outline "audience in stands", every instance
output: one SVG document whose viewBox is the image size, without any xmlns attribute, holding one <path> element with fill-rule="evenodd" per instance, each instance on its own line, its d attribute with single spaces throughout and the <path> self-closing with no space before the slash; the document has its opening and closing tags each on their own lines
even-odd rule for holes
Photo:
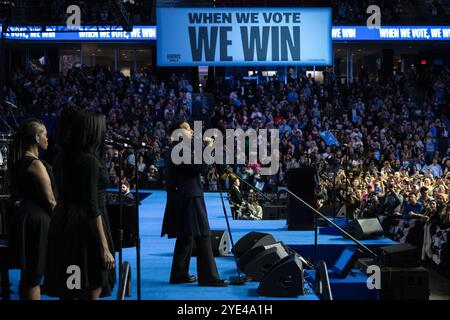
<svg viewBox="0 0 450 320">
<path fill-rule="evenodd" d="M 65 23 L 68 16 L 66 13 L 67 9 L 70 5 L 78 5 L 81 10 L 81 18 L 83 25 L 95 25 L 100 23 L 109 24 L 116 24 L 120 25 L 121 21 L 121 14 L 118 10 L 117 5 L 115 0 L 85 1 L 86 0 L 41 0 L 42 7 L 48 9 L 45 13 L 45 17 L 47 21 L 54 22 Z M 152 19 L 152 12 L 153 0 L 134 0 L 132 1 L 122 1 L 124 9 L 129 15 L 130 21 L 137 23 L 154 23 Z"/>
<path fill-rule="evenodd" d="M 360 77 L 357 81 L 348 84 L 340 81 L 333 68 L 325 70 L 323 84 L 302 73 L 291 72 L 287 83 L 276 77 L 260 77 L 259 82 L 246 80 L 237 75 L 228 80 L 216 80 L 211 88 L 216 104 L 200 113 L 206 127 L 216 127 L 223 131 L 228 128 L 278 128 L 280 135 L 280 170 L 275 176 L 261 176 L 259 164 L 219 166 L 219 181 L 214 167 L 202 178 L 205 190 L 216 191 L 219 185 L 228 191 L 233 183 L 228 172 L 237 172 L 249 183 L 265 191 L 275 192 L 285 184 L 284 177 L 287 170 L 307 164 L 316 165 L 322 177 L 318 192 L 321 204 L 346 204 L 346 210 L 355 216 L 372 216 L 380 214 L 434 223 L 443 226 L 449 226 L 448 201 L 450 194 L 450 153 L 448 112 L 449 108 L 450 70 L 448 66 L 441 67 L 423 66 L 421 70 L 412 66 L 404 70 L 396 69 L 392 78 L 387 79 L 374 75 Z M 167 127 L 175 120 L 193 120 L 193 88 L 185 75 L 173 75 L 166 79 L 158 79 L 150 67 L 128 77 L 101 67 L 74 67 L 65 74 L 54 75 L 16 71 L 5 89 L 6 97 L 22 107 L 25 116 L 56 116 L 65 108 L 76 106 L 100 110 L 107 116 L 108 130 L 136 140 L 143 140 L 150 146 L 149 150 L 140 150 L 137 159 L 131 151 L 109 148 L 106 154 L 106 162 L 111 178 L 111 186 L 128 183 L 133 187 L 137 179 L 144 188 L 162 188 L 164 184 L 164 160 L 161 156 L 168 146 Z M 333 132 L 341 146 L 327 146 L 319 134 L 323 131 Z M 134 169 L 137 164 L 139 173 L 136 178 Z M 119 172 L 124 178 L 119 182 Z M 249 190 L 241 186 L 244 193 Z"/>
<path fill-rule="evenodd" d="M 450 15 L 450 5 L 448 1 L 436 0 L 427 0 L 423 1 L 415 0 L 392 0 L 350 1 L 332 0 L 333 18 L 334 25 L 365 25 L 368 18 L 371 13 L 367 13 L 367 8 L 371 5 L 379 5 L 381 12 L 381 23 L 385 25 L 390 24 L 410 25 L 417 23 L 421 23 L 446 24 Z"/>
</svg>

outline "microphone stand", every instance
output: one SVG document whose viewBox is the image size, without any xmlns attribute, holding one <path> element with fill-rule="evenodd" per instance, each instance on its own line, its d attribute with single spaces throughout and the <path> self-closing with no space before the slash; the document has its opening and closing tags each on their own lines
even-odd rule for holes
<svg viewBox="0 0 450 320">
<path fill-rule="evenodd" d="M 338 171 L 336 168 L 337 167 L 336 148 L 334 149 L 333 162 L 333 218 L 336 219 L 337 215 L 337 208 L 336 204 L 337 200 L 337 196 L 336 179 Z"/>
<path fill-rule="evenodd" d="M 124 137 L 112 131 L 113 140 L 114 139 L 129 146 L 133 149 L 134 156 L 135 158 L 134 173 L 136 181 L 135 182 L 135 201 L 136 219 L 137 219 L 135 240 L 136 248 L 137 279 L 137 300 L 140 301 L 141 299 L 141 258 L 140 251 L 141 243 L 139 225 L 139 189 L 138 155 L 138 151 L 143 148 L 146 149 L 151 149 L 143 142 L 138 142 L 126 137 Z"/>
<path fill-rule="evenodd" d="M 119 269 L 118 273 L 119 277 L 119 285 L 127 280 L 125 279 L 122 280 L 123 271 L 122 273 L 123 249 L 123 233 L 124 235 L 123 228 L 123 197 L 121 189 L 122 181 L 123 158 L 121 152 L 118 153 L 119 169 L 119 179 L 118 183 L 119 201 L 119 225 L 116 231 L 118 236 L 118 245 Z M 116 148 L 125 149 L 129 149 L 130 147 L 128 144 L 115 141 L 111 139 L 107 139 L 105 144 Z"/>
<path fill-rule="evenodd" d="M 6 112 L 5 112 L 3 108 L 2 109 L 3 113 L 5 116 L 0 116 L 0 120 L 4 123 L 5 127 L 5 128 L 9 129 L 11 133 L 15 133 L 15 129 L 14 131 L 12 128 L 5 119 L 6 119 Z"/>
<path fill-rule="evenodd" d="M 138 174 L 138 148 L 134 147 L 133 149 L 135 160 L 134 172 L 136 181 L 135 182 L 135 206 L 137 223 L 136 224 L 136 233 L 135 237 L 136 245 L 136 253 L 137 273 L 137 288 L 138 294 L 137 300 L 140 301 L 141 299 L 141 267 L 140 246 L 140 242 L 139 217 L 139 197 Z"/>
<path fill-rule="evenodd" d="M 112 140 L 108 140 L 106 143 L 115 146 L 119 146 L 123 148 L 132 148 L 135 159 L 134 172 L 136 181 L 135 182 L 135 212 L 137 221 L 136 226 L 136 234 L 134 239 L 136 247 L 136 258 L 137 280 L 137 300 L 140 301 L 141 299 L 141 268 L 140 245 L 139 216 L 139 196 L 138 173 L 138 168 L 137 164 L 138 154 L 139 149 L 143 147 L 135 143 L 129 143 L 123 142 L 123 139 L 116 137 L 114 137 L 116 141 Z M 120 235 L 119 242 L 119 262 L 121 262 L 122 257 L 123 233 L 122 201 L 121 188 L 121 181 L 119 181 L 119 199 L 120 203 L 119 216 L 120 214 L 119 221 L 119 237 Z M 119 176 L 121 180 L 121 171 Z M 121 275 L 121 269 L 118 274 Z M 122 268 L 121 264 L 119 268 Z"/>
<path fill-rule="evenodd" d="M 227 213 L 223 196 L 222 191 L 220 185 L 220 180 L 216 163 L 214 163 L 215 173 L 217 181 L 218 190 L 221 198 L 222 207 L 226 222 L 232 248 L 234 248 L 234 243 L 231 229 Z M 237 258 L 235 254 L 232 249 L 232 252 L 234 259 L 237 271 L 238 277 L 234 280 L 229 282 L 231 286 L 232 285 L 242 285 L 246 282 L 251 281 L 251 279 L 247 277 L 242 277 L 240 271 L 238 264 Z"/>
<path fill-rule="evenodd" d="M 348 145 L 344 145 L 345 149 L 345 167 L 344 171 L 345 175 L 346 197 L 346 221 L 347 225 L 349 222 L 350 216 L 349 218 L 350 212 L 350 206 L 351 208 L 349 197 L 349 179 L 348 162 L 349 158 Z M 352 221 L 354 218 L 355 217 L 352 217 Z"/>
<path fill-rule="evenodd" d="M 119 165 L 119 181 L 118 185 L 119 197 L 119 227 L 118 231 L 119 241 L 118 251 L 119 261 L 119 279 L 122 279 L 122 275 L 123 245 L 123 197 L 121 188 L 122 182 L 122 174 L 123 162 L 122 164 L 123 159 L 122 155 L 119 151 L 118 157 Z"/>
<path fill-rule="evenodd" d="M 12 108 L 10 111 L 13 119 L 16 125 L 16 128 L 20 127 L 19 126 L 19 125 L 15 116 L 14 111 L 13 113 Z"/>
<path fill-rule="evenodd" d="M 18 107 L 14 104 L 8 101 L 5 101 L 4 104 L 9 107 L 9 110 L 17 128 L 19 127 L 19 125 L 16 118 L 14 113 L 13 110 L 14 109 L 19 109 L 19 107 Z"/>
</svg>

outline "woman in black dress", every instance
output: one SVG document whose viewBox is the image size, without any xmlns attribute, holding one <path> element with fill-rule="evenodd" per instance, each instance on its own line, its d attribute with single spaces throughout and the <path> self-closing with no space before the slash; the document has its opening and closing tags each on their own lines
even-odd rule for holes
<svg viewBox="0 0 450 320">
<path fill-rule="evenodd" d="M 106 210 L 105 191 L 108 184 L 108 176 L 103 162 L 104 158 L 104 147 L 106 130 L 105 117 L 92 111 L 81 111 L 72 117 L 71 131 L 59 157 L 63 161 L 57 166 L 61 169 L 56 178 L 61 187 L 60 194 L 60 205 L 56 208 L 52 222 L 49 235 L 50 243 L 45 281 L 45 288 L 47 294 L 65 299 L 90 299 L 94 300 L 100 297 L 111 295 L 115 282 L 115 265 L 113 244 Z"/>
<path fill-rule="evenodd" d="M 26 300 L 39 300 L 41 294 L 40 285 L 44 274 L 47 248 L 48 233 L 52 211 L 56 205 L 53 180 L 50 166 L 39 158 L 39 149 L 46 150 L 48 146 L 47 132 L 43 123 L 35 119 L 27 119 L 19 127 L 14 137 L 12 149 L 9 155 L 9 173 L 11 193 L 16 200 L 11 217 L 9 235 L 9 243 L 12 267 L 21 269 L 21 277 L 19 287 L 20 298 Z"/>
</svg>

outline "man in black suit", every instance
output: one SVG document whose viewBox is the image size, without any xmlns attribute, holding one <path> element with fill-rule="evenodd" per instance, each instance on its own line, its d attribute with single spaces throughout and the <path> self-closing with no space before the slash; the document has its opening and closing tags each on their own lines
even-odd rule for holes
<svg viewBox="0 0 450 320">
<path fill-rule="evenodd" d="M 231 189 L 230 188 L 230 193 L 231 201 L 235 204 L 239 206 L 241 206 L 244 201 L 243 195 L 242 194 L 240 190 L 240 183 L 239 179 L 235 178 L 233 180 L 233 185 Z"/>
<path fill-rule="evenodd" d="M 232 204 L 233 210 L 234 219 L 239 219 L 239 214 L 240 210 L 244 203 L 244 199 L 239 187 L 240 187 L 240 183 L 239 179 L 235 178 L 233 180 L 233 185 L 229 191 L 230 195 L 230 199 Z"/>
<path fill-rule="evenodd" d="M 194 164 L 192 156 L 190 165 L 184 163 L 177 165 L 173 162 L 171 156 L 172 150 L 177 143 L 174 142 L 166 153 L 165 160 L 167 200 L 162 229 L 162 236 L 167 234 L 169 238 L 176 238 L 170 281 L 172 283 L 187 283 L 197 281 L 196 276 L 189 276 L 189 266 L 194 241 L 196 242 L 197 252 L 197 262 L 198 282 L 199 286 L 226 286 L 228 282 L 220 279 L 218 273 L 212 250 L 210 236 L 210 230 L 201 182 L 200 173 L 207 169 L 205 165 Z M 170 134 L 180 128 L 184 141 L 192 142 L 193 132 L 188 123 L 183 121 L 176 121 L 171 127 Z"/>
<path fill-rule="evenodd" d="M 127 182 L 123 182 L 121 186 L 122 196 L 125 200 L 130 202 L 134 200 L 134 196 L 131 191 L 130 188 L 130 184 Z"/>
</svg>

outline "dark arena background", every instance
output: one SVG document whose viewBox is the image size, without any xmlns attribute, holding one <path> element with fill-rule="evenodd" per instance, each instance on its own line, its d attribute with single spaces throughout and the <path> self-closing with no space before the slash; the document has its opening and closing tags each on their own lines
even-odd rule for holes
<svg viewBox="0 0 450 320">
<path fill-rule="evenodd" d="M 272 314 L 271 302 L 305 300 L 450 300 L 450 0 L 286 1 L 266 0 L 128 1 L 0 0 L 0 260 L 1 300 L 70 300 L 74 299 L 135 300 L 182 300 L 173 314 L 206 316 L 207 309 L 193 309 L 191 300 L 202 300 L 206 307 L 209 302 L 229 300 L 230 314 L 236 311 L 231 304 L 254 303 L 245 312 L 256 315 Z M 212 149 L 217 163 L 173 164 L 173 128 L 188 132 L 187 124 L 194 129 L 194 145 Z M 239 147 L 239 137 L 231 137 L 232 157 L 221 157 L 231 146 L 224 143 L 227 132 L 240 129 L 246 134 Z M 103 130 L 82 122 L 89 117 L 105 124 Z M 265 147 L 272 162 L 264 162 L 260 156 Z M 96 169 L 82 167 L 83 154 Z M 56 292 L 48 288 L 55 277 Z M 217 129 L 208 140 L 207 129 Z"/>
</svg>

